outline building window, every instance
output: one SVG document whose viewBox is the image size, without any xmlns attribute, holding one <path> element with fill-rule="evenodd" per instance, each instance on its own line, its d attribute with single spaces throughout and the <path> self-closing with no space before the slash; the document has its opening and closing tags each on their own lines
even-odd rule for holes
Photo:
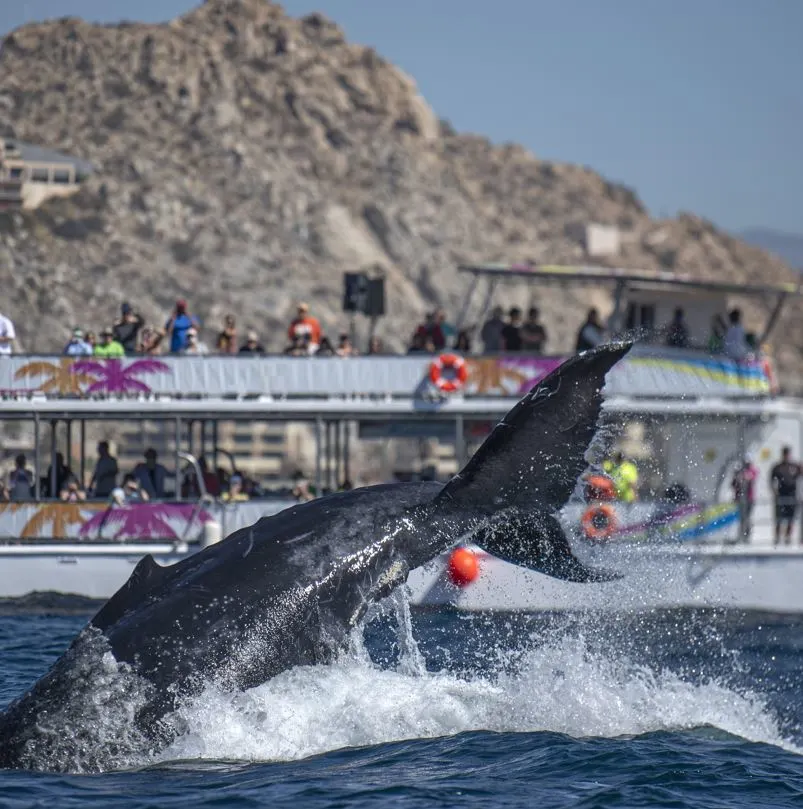
<svg viewBox="0 0 803 809">
<path fill-rule="evenodd" d="M 53 174 L 53 182 L 61 184 L 68 184 L 71 182 L 70 171 L 67 169 L 56 169 Z"/>
<path fill-rule="evenodd" d="M 47 168 L 33 168 L 30 173 L 30 177 L 31 181 L 36 182 L 49 182 L 49 172 Z"/>
</svg>

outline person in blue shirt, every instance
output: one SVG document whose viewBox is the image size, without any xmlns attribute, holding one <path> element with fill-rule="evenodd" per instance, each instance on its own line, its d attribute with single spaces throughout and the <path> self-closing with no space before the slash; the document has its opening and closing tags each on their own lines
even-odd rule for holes
<svg viewBox="0 0 803 809">
<path fill-rule="evenodd" d="M 187 302 L 183 299 L 179 299 L 176 303 L 175 312 L 167 322 L 165 326 L 166 331 L 170 338 L 170 353 L 178 353 L 182 351 L 186 348 L 188 340 L 188 332 L 191 328 L 200 329 L 200 321 L 195 317 L 188 313 L 187 308 Z"/>
<path fill-rule="evenodd" d="M 69 356 L 90 356 L 94 353 L 92 346 L 84 340 L 83 331 L 79 328 L 75 328 L 69 342 L 65 345 L 63 353 Z"/>
</svg>

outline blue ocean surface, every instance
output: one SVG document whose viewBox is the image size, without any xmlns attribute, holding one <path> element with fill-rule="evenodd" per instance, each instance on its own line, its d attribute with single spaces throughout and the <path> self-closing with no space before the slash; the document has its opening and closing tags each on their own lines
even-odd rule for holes
<svg viewBox="0 0 803 809">
<path fill-rule="evenodd" d="M 803 619 L 703 612 L 618 616 L 475 616 L 444 612 L 411 615 L 400 598 L 355 636 L 354 648 L 335 665 L 294 669 L 248 692 L 233 694 L 207 689 L 181 716 L 183 731 L 168 749 L 138 761 L 125 759 L 106 772 L 83 775 L 0 770 L 0 807 L 117 807 L 124 809 L 151 807 L 559 807 L 803 807 Z M 0 615 L 0 700 L 4 704 L 22 693 L 62 652 L 91 615 L 61 615 L 38 613 Z"/>
</svg>

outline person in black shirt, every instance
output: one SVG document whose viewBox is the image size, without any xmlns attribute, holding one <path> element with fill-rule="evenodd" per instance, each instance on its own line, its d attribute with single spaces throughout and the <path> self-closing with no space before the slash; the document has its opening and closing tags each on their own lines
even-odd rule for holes
<svg viewBox="0 0 803 809">
<path fill-rule="evenodd" d="M 576 344 L 576 350 L 578 353 L 590 350 L 603 343 L 604 339 L 604 330 L 600 320 L 597 308 L 592 308 L 588 311 L 586 320 L 580 328 L 578 332 Z"/>
<path fill-rule="evenodd" d="M 547 340 L 547 334 L 546 330 L 540 321 L 540 315 L 539 310 L 535 307 L 531 307 L 528 314 L 528 318 L 522 326 L 521 331 L 523 345 L 523 349 L 528 352 L 541 355 Z"/>
<path fill-rule="evenodd" d="M 790 447 L 786 446 L 782 450 L 782 460 L 771 469 L 770 481 L 775 501 L 775 545 L 780 544 L 781 526 L 785 525 L 784 536 L 786 545 L 791 544 L 791 535 L 796 513 L 798 480 L 801 474 L 801 466 L 791 461 L 790 456 L 791 451 Z"/>
<path fill-rule="evenodd" d="M 522 313 L 521 309 L 517 307 L 512 307 L 509 312 L 509 322 L 502 329 L 502 339 L 505 352 L 518 352 L 522 350 L 523 342 L 521 333 L 522 319 Z"/>
<path fill-rule="evenodd" d="M 126 354 L 132 354 L 136 353 L 137 347 L 137 340 L 138 334 L 144 323 L 144 319 L 138 314 L 133 312 L 132 307 L 127 303 L 121 304 L 121 319 L 114 325 L 112 330 L 114 339 L 122 345 Z"/>
</svg>

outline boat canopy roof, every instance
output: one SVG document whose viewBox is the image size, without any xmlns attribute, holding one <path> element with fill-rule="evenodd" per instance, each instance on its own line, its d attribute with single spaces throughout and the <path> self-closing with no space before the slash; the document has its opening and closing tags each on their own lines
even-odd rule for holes
<svg viewBox="0 0 803 809">
<path fill-rule="evenodd" d="M 479 277 L 487 277 L 495 281 L 508 279 L 519 281 L 523 279 L 544 283 L 556 282 L 591 283 L 597 284 L 606 283 L 632 285 L 646 284 L 663 286 L 667 288 L 684 288 L 731 294 L 760 295 L 803 295 L 803 282 L 759 285 L 700 279 L 686 273 L 667 271 L 628 269 L 586 265 L 530 265 L 526 264 L 480 263 L 459 266 L 457 270 Z"/>
</svg>

